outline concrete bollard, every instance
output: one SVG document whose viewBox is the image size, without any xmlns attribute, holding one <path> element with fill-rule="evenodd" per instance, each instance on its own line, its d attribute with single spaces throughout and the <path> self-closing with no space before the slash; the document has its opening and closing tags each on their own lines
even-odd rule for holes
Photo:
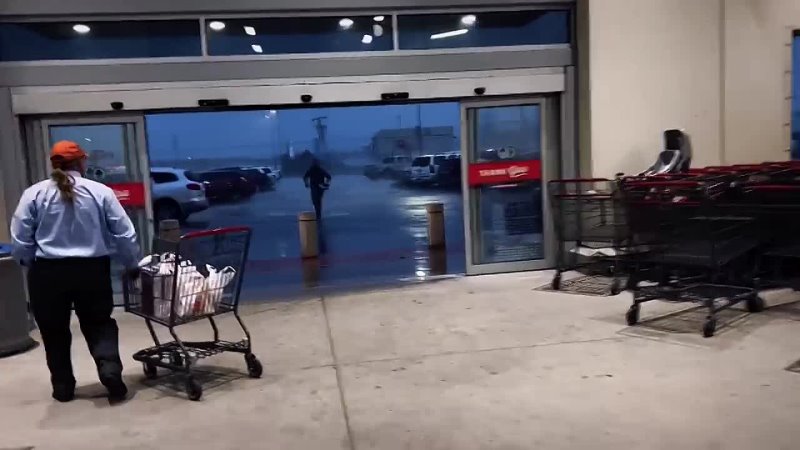
<svg viewBox="0 0 800 450">
<path fill-rule="evenodd" d="M 300 243 L 301 249 L 301 255 L 302 259 L 317 258 L 319 255 L 318 228 L 315 213 L 311 212 L 304 212 L 299 214 L 298 218 Z"/>
<path fill-rule="evenodd" d="M 169 219 L 171 220 L 162 220 L 159 224 L 159 238 L 164 241 L 177 242 L 180 240 L 181 234 L 180 224 L 178 220 Z"/>
<path fill-rule="evenodd" d="M 445 238 L 444 215 L 444 207 L 442 203 L 432 203 L 425 206 L 426 207 L 428 222 L 428 238 L 429 248 L 443 248 L 446 244 Z"/>
</svg>

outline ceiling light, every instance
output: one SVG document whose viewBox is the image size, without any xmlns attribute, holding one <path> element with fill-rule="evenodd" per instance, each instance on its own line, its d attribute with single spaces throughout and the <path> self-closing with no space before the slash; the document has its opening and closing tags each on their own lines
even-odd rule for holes
<svg viewBox="0 0 800 450">
<path fill-rule="evenodd" d="M 434 40 L 447 38 L 462 35 L 467 34 L 469 30 L 465 29 L 458 29 L 460 30 L 456 30 L 435 34 L 431 35 L 430 39 Z"/>
<path fill-rule="evenodd" d="M 375 22 L 383 22 L 385 20 L 385 16 L 381 15 L 377 16 L 375 16 L 374 19 Z"/>
<path fill-rule="evenodd" d="M 364 35 L 361 42 L 364 44 L 371 44 L 373 41 L 373 36 L 371 35 Z"/>
<path fill-rule="evenodd" d="M 82 24 L 76 24 L 72 27 L 75 32 L 76 32 L 80 34 L 84 34 L 88 33 L 92 30 L 91 29 L 88 25 Z"/>
<path fill-rule="evenodd" d="M 374 24 L 373 27 L 373 33 L 375 37 L 381 37 L 384 33 L 384 29 L 381 25 L 377 24 Z"/>
<path fill-rule="evenodd" d="M 217 31 L 221 31 L 225 29 L 226 25 L 224 22 L 218 21 L 213 21 L 209 23 L 209 26 L 212 30 Z"/>
<path fill-rule="evenodd" d="M 252 44 L 254 45 L 251 45 L 252 50 L 257 53 L 263 53 L 263 49 L 261 45 L 257 44 Z"/>
<path fill-rule="evenodd" d="M 348 29 L 352 27 L 354 25 L 354 21 L 352 19 L 348 18 L 342 18 L 339 22 L 339 26 L 344 29 Z"/>
<path fill-rule="evenodd" d="M 473 26 L 477 21 L 477 19 L 475 15 L 471 14 L 467 15 L 466 15 L 461 18 L 461 23 L 466 26 Z"/>
<path fill-rule="evenodd" d="M 250 26 L 246 26 L 245 25 L 244 30 L 246 34 L 252 36 L 256 36 L 256 30 L 254 27 Z"/>
</svg>

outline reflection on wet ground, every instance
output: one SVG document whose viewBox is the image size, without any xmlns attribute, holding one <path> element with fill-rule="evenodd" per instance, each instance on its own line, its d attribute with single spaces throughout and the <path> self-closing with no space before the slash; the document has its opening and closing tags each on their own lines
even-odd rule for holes
<svg viewBox="0 0 800 450">
<path fill-rule="evenodd" d="M 465 272 L 463 206 L 460 192 L 430 189 L 400 187 L 388 180 L 370 180 L 361 176 L 337 176 L 323 201 L 323 220 L 320 227 L 320 259 L 304 261 L 300 258 L 297 213 L 312 210 L 309 194 L 300 178 L 283 178 L 276 191 L 260 193 L 249 200 L 236 203 L 216 205 L 207 211 L 191 216 L 187 227 L 192 229 L 245 225 L 253 227 L 253 238 L 242 297 L 244 301 L 279 299 L 312 293 L 397 283 Z M 439 250 L 429 250 L 427 246 L 427 220 L 425 205 L 433 202 L 444 203 L 447 248 Z"/>
</svg>

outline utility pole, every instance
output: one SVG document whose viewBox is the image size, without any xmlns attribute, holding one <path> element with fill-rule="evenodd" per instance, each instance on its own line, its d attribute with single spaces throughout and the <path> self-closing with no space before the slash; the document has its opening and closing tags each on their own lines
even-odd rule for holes
<svg viewBox="0 0 800 450">
<path fill-rule="evenodd" d="M 418 121 L 416 129 L 417 135 L 417 142 L 418 156 L 423 154 L 422 150 L 423 146 L 422 120 L 421 104 L 417 104 L 417 117 Z"/>
<path fill-rule="evenodd" d="M 314 122 L 317 133 L 318 145 L 319 146 L 318 150 L 320 154 L 327 153 L 327 116 L 322 116 L 311 119 L 313 123 Z"/>
</svg>

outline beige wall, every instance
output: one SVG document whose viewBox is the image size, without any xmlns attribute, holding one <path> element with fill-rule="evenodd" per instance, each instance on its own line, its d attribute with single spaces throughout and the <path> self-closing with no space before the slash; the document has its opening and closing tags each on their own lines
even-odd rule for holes
<svg viewBox="0 0 800 450">
<path fill-rule="evenodd" d="M 721 68 L 720 24 L 721 9 L 719 0 L 588 0 L 590 61 L 589 78 L 591 117 L 591 166 L 593 175 L 607 177 L 619 172 L 634 173 L 645 169 L 654 162 L 662 145 L 662 131 L 668 128 L 685 128 L 691 135 L 697 164 L 713 164 L 719 161 L 721 130 L 720 126 Z"/>
<path fill-rule="evenodd" d="M 725 162 L 732 163 L 787 159 L 790 135 L 791 83 L 791 51 L 792 29 L 800 29 L 800 0 L 725 0 L 725 37 L 724 124 Z"/>
<path fill-rule="evenodd" d="M 588 30 L 578 31 L 588 36 L 589 69 L 583 80 L 589 91 L 591 126 L 581 123 L 582 149 L 590 160 L 591 172 L 597 176 L 609 176 L 619 171 L 629 173 L 641 170 L 653 161 L 660 144 L 660 131 L 669 127 L 684 127 L 692 136 L 696 164 L 740 163 L 787 159 L 790 135 L 791 73 L 791 30 L 800 29 L 800 0 L 585 0 L 582 6 L 589 10 Z"/>
</svg>

